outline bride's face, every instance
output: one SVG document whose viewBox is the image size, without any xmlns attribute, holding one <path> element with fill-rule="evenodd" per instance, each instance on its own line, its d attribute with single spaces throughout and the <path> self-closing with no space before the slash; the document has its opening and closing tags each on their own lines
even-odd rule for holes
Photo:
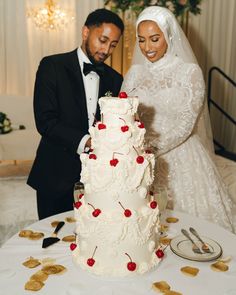
<svg viewBox="0 0 236 295">
<path fill-rule="evenodd" d="M 153 21 L 148 20 L 146 21 L 142 21 L 138 26 L 138 38 L 139 46 L 143 55 L 151 62 L 155 62 L 161 58 L 162 58 L 166 51 L 168 46 L 163 33 L 160 29 L 158 25 Z"/>
</svg>

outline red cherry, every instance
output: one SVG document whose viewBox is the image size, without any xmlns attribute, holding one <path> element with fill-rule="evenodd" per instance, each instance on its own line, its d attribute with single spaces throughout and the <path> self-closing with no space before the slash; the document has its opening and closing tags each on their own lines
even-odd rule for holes
<svg viewBox="0 0 236 295">
<path fill-rule="evenodd" d="M 89 159 L 93 159 L 96 160 L 97 158 L 98 157 L 94 154 L 89 154 Z"/>
<path fill-rule="evenodd" d="M 142 164 L 144 161 L 144 157 L 143 156 L 139 156 L 136 158 L 136 162 L 139 164 Z"/>
<path fill-rule="evenodd" d="M 99 209 L 95 209 L 92 214 L 95 218 L 96 217 L 101 213 L 101 210 Z"/>
<path fill-rule="evenodd" d="M 130 217 L 132 214 L 132 213 L 129 209 L 125 209 L 124 214 L 126 217 Z"/>
<path fill-rule="evenodd" d="M 82 202 L 78 201 L 74 203 L 74 207 L 78 209 L 79 209 L 82 204 Z"/>
<path fill-rule="evenodd" d="M 121 127 L 121 131 L 123 132 L 127 132 L 129 129 L 130 128 L 126 125 L 125 125 Z"/>
<path fill-rule="evenodd" d="M 157 207 L 157 202 L 156 201 L 152 201 L 150 204 L 150 206 L 153 210 L 154 209 Z"/>
<path fill-rule="evenodd" d="M 129 256 L 130 262 L 127 263 L 127 269 L 130 271 L 134 271 L 136 268 L 136 263 L 132 261 L 132 260 L 129 254 L 125 253 L 126 256 L 127 254 L 128 258 Z"/>
<path fill-rule="evenodd" d="M 97 247 L 98 246 L 96 246 L 93 253 L 92 258 L 91 256 L 88 260 L 87 258 L 87 264 L 91 267 L 94 265 L 95 261 L 93 257 L 94 257 Z"/>
<path fill-rule="evenodd" d="M 80 199 L 85 195 L 83 194 L 81 194 L 77 197 Z"/>
<path fill-rule="evenodd" d="M 90 148 L 89 152 L 93 152 L 93 150 L 94 149 Z"/>
<path fill-rule="evenodd" d="M 141 123 L 137 126 L 142 129 L 145 127 L 144 124 L 145 123 L 139 122 Z"/>
<path fill-rule="evenodd" d="M 127 98 L 128 96 L 126 92 L 120 92 L 118 96 L 120 98 Z"/>
<path fill-rule="evenodd" d="M 122 202 L 119 202 L 120 206 L 124 209 L 124 213 L 125 217 L 130 217 L 132 214 L 131 210 L 127 209 L 125 209 L 121 203 Z"/>
<path fill-rule="evenodd" d="M 163 258 L 164 256 L 164 251 L 160 249 L 159 249 L 154 253 L 156 254 L 158 258 Z"/>
<path fill-rule="evenodd" d="M 99 123 L 98 125 L 98 129 L 101 130 L 102 129 L 106 129 L 106 125 L 102 123 Z"/>
<path fill-rule="evenodd" d="M 92 207 L 94 210 L 92 213 L 93 216 L 96 217 L 101 213 L 101 210 L 97 208 L 96 210 L 95 208 L 92 204 L 88 203 L 88 205 Z"/>
<path fill-rule="evenodd" d="M 87 264 L 91 267 L 94 265 L 95 261 L 93 258 L 89 258 L 87 261 Z"/>
<path fill-rule="evenodd" d="M 130 271 L 134 271 L 136 268 L 136 263 L 132 262 L 129 262 L 127 265 L 128 270 Z"/>
<path fill-rule="evenodd" d="M 118 159 L 114 158 L 115 159 L 110 160 L 110 165 L 115 167 L 118 163 L 119 162 Z"/>
<path fill-rule="evenodd" d="M 72 252 L 75 248 L 76 250 L 77 245 L 75 243 L 71 243 L 70 245 L 70 249 Z"/>
</svg>

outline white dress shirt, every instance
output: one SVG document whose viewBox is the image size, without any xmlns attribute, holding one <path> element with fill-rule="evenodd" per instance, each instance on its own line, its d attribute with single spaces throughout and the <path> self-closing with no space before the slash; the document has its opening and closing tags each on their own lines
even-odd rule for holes
<svg viewBox="0 0 236 295">
<path fill-rule="evenodd" d="M 98 74 L 97 73 L 92 71 L 85 76 L 83 73 L 83 63 L 91 63 L 89 59 L 85 54 L 79 46 L 77 53 L 81 70 L 82 74 L 85 91 L 88 116 L 88 126 L 91 127 L 94 121 L 95 117 L 96 110 L 98 97 L 99 87 L 99 82 L 100 78 Z M 90 136 L 89 134 L 86 134 L 81 140 L 76 153 L 80 154 L 84 151 L 85 145 Z"/>
</svg>

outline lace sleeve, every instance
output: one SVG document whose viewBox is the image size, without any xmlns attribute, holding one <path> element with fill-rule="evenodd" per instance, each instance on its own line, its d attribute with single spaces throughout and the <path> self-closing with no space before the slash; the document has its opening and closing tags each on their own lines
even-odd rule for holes
<svg viewBox="0 0 236 295">
<path fill-rule="evenodd" d="M 132 65 L 128 72 L 126 74 L 122 85 L 121 90 L 127 92 L 128 95 L 131 95 L 131 92 L 135 90 L 140 84 L 142 80 L 143 67 L 140 65 Z"/>
<path fill-rule="evenodd" d="M 163 100 L 164 107 L 157 115 L 156 125 L 158 130 L 158 136 L 150 138 L 149 142 L 155 149 L 158 156 L 171 150 L 183 143 L 192 134 L 198 116 L 201 111 L 203 105 L 205 88 L 202 73 L 199 67 L 193 64 L 184 64 L 174 78 L 175 82 L 171 88 L 167 88 L 159 98 Z"/>
</svg>

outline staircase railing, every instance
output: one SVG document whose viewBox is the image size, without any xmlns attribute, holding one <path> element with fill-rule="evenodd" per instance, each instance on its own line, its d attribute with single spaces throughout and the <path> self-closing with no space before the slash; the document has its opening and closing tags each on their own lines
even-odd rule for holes
<svg viewBox="0 0 236 295">
<path fill-rule="evenodd" d="M 214 66 L 215 67 L 211 67 L 208 74 L 208 105 L 209 111 L 210 113 L 211 104 L 219 110 L 228 120 L 234 124 L 235 127 L 236 123 L 236 122 L 234 118 L 232 117 L 215 102 L 212 97 L 212 75 L 213 71 L 217 71 L 218 72 L 231 84 L 235 87 L 236 85 L 235 81 L 234 81 L 219 68 Z M 225 149 L 225 147 L 216 140 L 214 138 L 214 142 L 215 146 L 219 147 L 219 150 L 216 150 L 216 153 L 236 161 L 236 154 L 230 152 Z"/>
</svg>

